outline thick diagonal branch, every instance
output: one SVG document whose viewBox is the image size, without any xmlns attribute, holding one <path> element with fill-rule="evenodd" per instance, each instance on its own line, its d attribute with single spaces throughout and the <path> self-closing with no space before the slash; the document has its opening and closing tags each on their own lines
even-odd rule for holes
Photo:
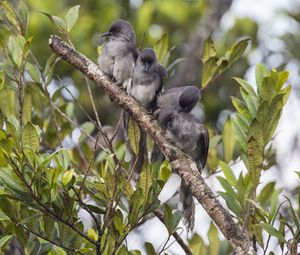
<svg viewBox="0 0 300 255">
<path fill-rule="evenodd" d="M 164 133 L 157 121 L 152 118 L 133 98 L 129 96 L 119 87 L 113 82 L 109 80 L 107 76 L 103 74 L 97 65 L 56 36 L 52 36 L 48 42 L 53 52 L 82 72 L 86 76 L 93 81 L 100 87 L 121 107 L 131 114 L 132 116 L 140 125 L 156 142 L 166 157 L 170 162 L 172 167 L 181 177 L 199 202 L 224 235 L 230 242 L 234 249 L 236 255 L 241 254 L 256 254 L 249 239 L 245 237 L 238 225 L 234 221 L 230 214 L 220 203 L 207 185 L 197 169 L 196 164 L 190 157 L 182 152 L 165 138 Z"/>
</svg>

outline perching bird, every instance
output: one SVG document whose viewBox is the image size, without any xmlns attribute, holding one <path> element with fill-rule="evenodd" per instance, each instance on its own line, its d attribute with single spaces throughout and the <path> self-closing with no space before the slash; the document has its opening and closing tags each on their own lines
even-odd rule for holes
<svg viewBox="0 0 300 255">
<path fill-rule="evenodd" d="M 135 33 L 132 26 L 129 22 L 120 19 L 112 23 L 109 29 L 109 31 L 101 35 L 103 37 L 108 37 L 108 40 L 103 47 L 102 52 L 98 59 L 98 64 L 101 70 L 108 75 L 114 79 L 118 85 L 122 85 L 125 89 L 130 80 L 135 62 L 138 56 L 138 51 L 136 47 L 136 38 Z"/>
<path fill-rule="evenodd" d="M 162 91 L 163 87 L 163 81 L 166 76 L 166 71 L 164 67 L 160 65 L 156 57 L 154 50 L 150 48 L 146 48 L 141 51 L 138 57 L 132 74 L 132 80 L 130 84 L 127 89 L 127 93 L 137 100 L 142 106 L 151 111 L 155 110 L 156 104 L 157 95 Z"/>
<path fill-rule="evenodd" d="M 159 115 L 159 121 L 166 129 L 166 136 L 169 140 L 174 142 L 179 148 L 190 156 L 197 164 L 199 171 L 201 172 L 205 165 L 207 160 L 209 143 L 209 136 L 208 131 L 204 125 L 193 115 L 189 113 L 178 112 L 171 108 L 164 108 Z M 194 221 L 195 207 L 192 195 L 188 187 L 181 180 L 180 197 L 180 201 L 182 206 L 184 219 L 187 226 L 189 230 L 192 230 L 194 226 Z"/>
<path fill-rule="evenodd" d="M 201 98 L 201 93 L 200 89 L 194 86 L 184 86 L 180 87 L 176 87 L 165 90 L 162 94 L 158 96 L 157 101 L 157 109 L 154 113 L 154 117 L 158 117 L 161 110 L 165 108 L 170 108 L 179 112 L 191 112 Z M 151 155 L 151 162 L 155 162 L 160 164 L 165 159 L 159 148 L 156 144 L 154 144 Z"/>
<path fill-rule="evenodd" d="M 191 112 L 192 110 L 199 101 L 201 97 L 201 93 L 200 89 L 194 86 L 185 86 L 181 87 L 176 87 L 165 90 L 157 99 L 157 105 L 159 109 L 167 108 L 171 108 L 179 112 Z"/>
</svg>

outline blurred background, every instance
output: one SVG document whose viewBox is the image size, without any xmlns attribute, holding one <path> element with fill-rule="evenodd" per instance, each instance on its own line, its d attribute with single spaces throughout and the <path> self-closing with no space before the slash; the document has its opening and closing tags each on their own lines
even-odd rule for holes
<svg viewBox="0 0 300 255">
<path fill-rule="evenodd" d="M 80 4 L 80 17 L 71 34 L 71 39 L 77 49 L 94 61 L 96 61 L 101 42 L 99 35 L 107 30 L 112 21 L 119 18 L 126 19 L 132 23 L 136 31 L 138 46 L 143 47 L 151 47 L 165 32 L 169 36 L 169 48 L 174 47 L 168 63 L 170 69 L 166 87 L 189 85 L 200 86 L 201 76 L 201 57 L 202 43 L 209 35 L 213 36 L 218 54 L 222 55 L 236 41 L 241 38 L 247 37 L 251 38 L 251 44 L 244 56 L 204 90 L 200 104 L 203 120 L 216 133 L 220 133 L 224 122 L 233 111 L 230 96 L 239 96 L 239 87 L 231 77 L 243 77 L 255 86 L 254 66 L 261 61 L 266 64 L 269 69 L 275 68 L 279 70 L 287 69 L 290 73 L 289 82 L 292 86 L 292 92 L 284 111 L 274 140 L 277 164 L 270 171 L 263 173 L 263 180 L 276 179 L 278 187 L 282 187 L 291 192 L 298 184 L 293 171 L 300 171 L 300 85 L 299 81 L 300 67 L 300 0 L 202 0 L 155 0 L 151 1 L 143 0 L 87 0 L 81 1 L 67 0 L 53 1 L 25 0 L 31 9 L 29 28 L 29 34 L 34 36 L 32 48 L 35 54 L 45 63 L 50 53 L 48 42 L 49 35 L 57 32 L 46 17 L 38 11 L 42 11 L 59 16 L 64 15 L 71 6 Z M 70 65 L 60 61 L 54 72 L 67 84 L 69 89 L 91 115 L 94 115 L 85 84 L 84 77 Z M 132 234 L 128 240 L 130 247 L 142 249 L 144 241 L 156 241 L 158 245 L 164 241 L 164 229 L 154 218 Z M 98 88 L 94 87 L 94 94 L 99 114 L 103 124 L 113 125 L 117 122 L 120 109 L 111 103 L 108 97 Z M 196 231 L 206 240 L 205 236 L 209 226 L 206 222 L 201 206 L 197 206 Z M 78 108 L 75 116 L 82 123 L 86 121 L 85 114 Z M 175 254 L 182 254 L 176 243 L 169 250 Z M 220 189 L 214 180 L 208 179 L 210 185 L 215 191 Z M 243 165 L 238 162 L 234 167 L 238 173 L 243 169 Z M 62 91 L 66 100 L 73 100 L 67 91 Z M 54 81 L 51 85 L 54 91 L 59 85 Z M 165 191 L 163 199 L 167 199 L 169 193 Z M 151 227 L 153 223 L 157 223 L 155 228 Z"/>
</svg>

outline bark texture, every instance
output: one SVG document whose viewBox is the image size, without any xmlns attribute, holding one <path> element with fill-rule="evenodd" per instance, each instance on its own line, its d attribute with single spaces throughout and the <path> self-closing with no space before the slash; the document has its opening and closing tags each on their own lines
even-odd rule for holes
<svg viewBox="0 0 300 255">
<path fill-rule="evenodd" d="M 131 97 L 127 95 L 124 91 L 113 82 L 99 69 L 97 65 L 80 53 L 57 36 L 52 36 L 49 40 L 49 45 L 53 52 L 82 72 L 83 74 L 96 83 L 96 85 L 102 88 L 111 99 L 130 114 L 140 125 L 156 142 L 161 149 L 165 156 L 170 162 L 172 167 L 180 176 L 196 198 L 223 234 L 230 242 L 234 250 L 236 255 L 244 254 L 251 255 L 256 254 L 249 239 L 245 236 L 239 226 L 234 221 L 230 214 L 220 203 L 214 194 L 205 182 L 198 170 L 195 162 L 187 155 L 181 151 L 174 145 L 165 138 L 163 130 L 155 119 Z"/>
</svg>

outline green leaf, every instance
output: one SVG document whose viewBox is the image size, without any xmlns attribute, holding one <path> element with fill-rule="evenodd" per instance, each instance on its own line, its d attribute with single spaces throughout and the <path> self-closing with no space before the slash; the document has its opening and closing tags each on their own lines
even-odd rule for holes
<svg viewBox="0 0 300 255">
<path fill-rule="evenodd" d="M 266 67 L 265 65 L 261 64 L 257 64 L 256 66 L 255 73 L 256 79 L 256 83 L 258 91 L 262 90 L 261 89 L 262 83 L 264 78 L 268 76 L 269 76 L 270 72 L 269 71 Z"/>
<path fill-rule="evenodd" d="M 182 213 L 178 210 L 176 210 L 172 216 L 172 233 L 174 233 L 175 232 L 180 221 L 182 217 Z"/>
<path fill-rule="evenodd" d="M 133 151 L 137 156 L 139 152 L 139 142 L 141 134 L 140 128 L 138 124 L 136 123 L 132 117 L 129 117 L 128 124 L 128 136 L 130 144 L 130 145 Z"/>
<path fill-rule="evenodd" d="M 13 7 L 9 2 L 5 0 L 1 0 L 0 3 L 1 6 L 3 11 L 4 11 L 5 15 L 7 18 L 12 27 L 18 29 L 20 33 L 20 31 L 18 19 L 15 12 Z"/>
<path fill-rule="evenodd" d="M 272 195 L 274 191 L 275 183 L 276 182 L 271 182 L 266 185 L 265 186 L 260 193 L 257 199 L 257 200 L 261 205 L 262 206 L 268 206 L 271 201 Z"/>
<path fill-rule="evenodd" d="M 271 77 L 265 77 L 262 82 L 260 93 L 261 98 L 266 101 L 271 101 L 274 97 L 276 94 L 276 81 Z"/>
<path fill-rule="evenodd" d="M 166 66 L 166 65 L 168 61 L 169 56 L 168 52 L 169 44 L 169 38 L 167 34 L 165 32 L 160 39 L 154 44 L 153 48 L 156 54 L 158 60 L 162 65 Z"/>
<path fill-rule="evenodd" d="M 19 15 L 18 16 L 20 20 L 20 25 L 22 26 L 23 34 L 27 34 L 28 27 L 29 15 L 29 10 L 25 3 L 23 1 L 19 1 L 18 6 L 18 11 Z"/>
<path fill-rule="evenodd" d="M 246 81 L 237 77 L 233 77 L 234 80 L 240 84 L 240 85 L 249 95 L 257 97 L 256 96 L 256 94 L 251 84 L 250 84 Z"/>
<path fill-rule="evenodd" d="M 229 195 L 235 199 L 239 199 L 238 198 L 234 190 L 227 180 L 220 176 L 217 176 L 217 178 L 221 185 L 228 194 Z"/>
<path fill-rule="evenodd" d="M 218 229 L 215 227 L 214 223 L 211 223 L 210 226 L 210 228 L 207 235 L 208 235 L 209 245 L 209 254 L 219 254 L 220 250 L 220 241 L 218 233 Z"/>
<path fill-rule="evenodd" d="M 80 143 L 84 141 L 86 138 L 88 133 L 89 136 L 95 129 L 95 125 L 91 122 L 84 122 L 80 127 L 86 132 L 84 133 L 82 132 L 80 136 L 79 141 Z"/>
<path fill-rule="evenodd" d="M 164 181 L 165 184 L 171 175 L 172 173 L 172 168 L 169 162 L 170 161 L 164 160 L 160 167 L 159 172 L 159 179 L 163 181 Z"/>
<path fill-rule="evenodd" d="M 60 17 L 51 15 L 45 12 L 39 11 L 43 14 L 49 19 L 52 24 L 54 24 L 60 33 L 65 34 L 66 32 L 67 26 L 64 20 L 61 18 Z"/>
<path fill-rule="evenodd" d="M 76 5 L 69 9 L 65 17 L 67 30 L 69 33 L 73 27 L 76 23 L 78 18 L 78 16 L 80 5 Z"/>
<path fill-rule="evenodd" d="M 67 186 L 70 182 L 74 176 L 74 169 L 71 169 L 67 171 L 63 174 L 62 178 L 62 182 L 63 186 Z"/>
<path fill-rule="evenodd" d="M 217 65 L 218 59 L 217 57 L 211 57 L 204 63 L 202 71 L 202 81 L 201 86 L 203 90 L 215 76 L 217 73 L 219 69 L 219 66 Z"/>
<path fill-rule="evenodd" d="M 2 90 L 4 88 L 5 84 L 5 72 L 4 71 L 0 71 L 0 90 Z"/>
<path fill-rule="evenodd" d="M 229 64 L 230 65 L 237 61 L 243 54 L 247 48 L 249 44 L 250 40 L 251 39 L 243 39 L 234 44 L 231 48 L 225 55 L 227 57 Z"/>
<path fill-rule="evenodd" d="M 214 44 L 214 43 L 211 37 L 208 37 L 204 42 L 202 58 L 202 62 L 204 63 L 212 57 L 216 57 L 216 50 Z"/>
<path fill-rule="evenodd" d="M 39 83 L 40 81 L 40 75 L 39 71 L 37 67 L 28 62 L 27 61 L 25 68 L 27 72 L 28 72 L 30 76 L 35 82 Z"/>
<path fill-rule="evenodd" d="M 169 235 L 173 234 L 172 233 L 172 209 L 166 204 L 165 203 L 164 210 L 164 223 L 168 231 Z"/>
<path fill-rule="evenodd" d="M 189 246 L 192 253 L 192 254 L 197 255 L 201 255 L 208 254 L 208 250 L 207 247 L 204 242 L 202 238 L 197 234 L 196 234 L 192 237 L 193 238 L 188 240 Z"/>
<path fill-rule="evenodd" d="M 2 251 L 9 242 L 10 241 L 11 241 L 14 236 L 12 235 L 4 235 L 6 236 L 2 236 L 0 240 L 0 249 L 1 247 Z"/>
<path fill-rule="evenodd" d="M 12 115 L 15 115 L 16 111 L 15 107 L 16 103 L 15 91 L 10 90 L 10 89 L 5 88 L 0 91 L 0 107 L 1 111 L 6 118 L 7 118 Z"/>
<path fill-rule="evenodd" d="M 234 133 L 236 138 L 240 145 L 241 148 L 245 153 L 247 149 L 247 136 L 245 130 L 241 127 L 243 127 L 243 123 L 239 122 L 242 120 L 238 118 L 237 119 L 237 115 L 231 117 L 233 130 Z"/>
<path fill-rule="evenodd" d="M 145 242 L 145 247 L 147 255 L 154 255 L 158 254 L 156 253 L 154 248 L 152 244 L 153 243 L 147 242 Z"/>
<path fill-rule="evenodd" d="M 232 102 L 234 106 L 238 112 L 239 113 L 248 119 L 251 119 L 252 118 L 251 115 L 244 102 L 237 98 L 232 96 L 231 99 Z"/>
<path fill-rule="evenodd" d="M 243 211 L 243 210 L 240 204 L 235 197 L 233 197 L 227 193 L 225 192 L 218 192 L 218 193 L 225 201 L 229 209 L 238 217 L 242 217 Z"/>
<path fill-rule="evenodd" d="M 224 158 L 225 161 L 228 162 L 233 159 L 233 156 L 235 144 L 235 138 L 232 126 L 231 120 L 229 117 L 224 123 L 222 135 L 223 144 Z"/>
<path fill-rule="evenodd" d="M 39 137 L 35 127 L 34 127 L 32 123 L 28 122 L 25 126 L 22 133 L 22 144 L 23 148 L 33 150 L 31 151 L 35 152 L 39 150 Z"/>
<path fill-rule="evenodd" d="M 228 164 L 222 161 L 219 162 L 219 163 L 224 174 L 229 184 L 235 187 L 237 184 L 237 180 L 232 170 L 228 165 Z"/>
<path fill-rule="evenodd" d="M 270 225 L 266 223 L 261 223 L 262 226 L 264 230 L 270 234 L 272 236 L 276 237 L 280 242 L 287 243 L 284 237 L 280 231 L 279 231 L 271 225 Z"/>
</svg>

